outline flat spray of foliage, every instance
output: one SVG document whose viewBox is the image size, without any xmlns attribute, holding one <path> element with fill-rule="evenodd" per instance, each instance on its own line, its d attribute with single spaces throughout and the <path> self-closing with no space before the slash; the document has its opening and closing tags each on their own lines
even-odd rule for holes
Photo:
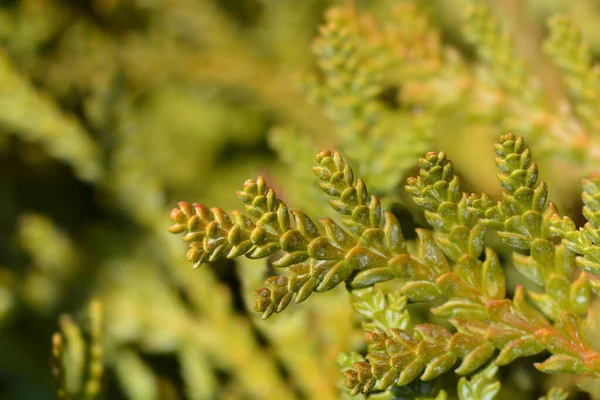
<svg viewBox="0 0 600 400">
<path fill-rule="evenodd" d="M 579 178 L 598 170 L 600 159 L 600 79 L 593 61 L 600 51 L 600 3 L 596 0 L 451 1 L 411 0 L 358 1 L 340 6 L 340 0 L 94 0 L 10 0 L 0 4 L 0 167 L 4 167 L 0 200 L 0 398 L 42 398 L 51 392 L 51 370 L 61 398 L 123 397 L 134 400 L 289 399 L 409 398 L 530 399 L 552 386 L 545 399 L 564 400 L 576 383 L 598 400 L 600 393 L 593 372 L 599 341 L 591 323 L 600 303 L 590 303 L 598 270 L 596 177 L 586 181 L 584 191 L 586 226 L 581 229 L 556 215 L 521 143 L 503 139 L 499 165 L 506 194 L 499 205 L 484 196 L 463 196 L 443 155 L 426 155 L 421 177 L 408 186 L 434 231 L 421 230 L 414 241 L 411 217 L 424 226 L 424 214 L 399 188 L 414 170 L 418 157 L 433 148 L 444 148 L 461 167 L 460 176 L 471 188 L 501 198 L 484 151 L 502 133 L 517 132 L 534 151 L 559 210 L 571 209 L 579 195 Z M 223 280 L 218 265 L 187 272 L 179 241 L 166 232 L 166 216 L 176 199 L 195 199 L 233 209 L 231 192 L 248 176 L 264 175 L 278 196 L 261 179 L 247 184 L 241 196 L 248 210 L 238 214 L 184 205 L 174 216 L 192 244 L 189 255 L 195 264 L 244 254 L 280 268 L 263 286 L 264 268 L 252 268 L 253 260 L 238 256 Z M 320 222 L 307 217 L 328 215 L 310 168 L 315 152 L 335 147 L 353 167 L 354 174 L 338 154 L 321 153 L 316 172 L 338 213 Z M 95 310 L 89 327 L 79 322 L 91 297 L 102 303 L 102 330 Z M 551 377 L 530 367 L 535 362 L 544 371 L 572 370 Z M 326 292 L 301 307 L 291 307 L 317 292 Z M 304 212 L 290 213 L 280 199 Z M 524 287 L 514 290 L 520 270 Z M 353 313 L 343 286 L 350 288 Z M 498 365 L 517 357 L 508 369 Z M 518 248 L 512 260 L 507 246 Z"/>
<path fill-rule="evenodd" d="M 341 226 L 329 217 L 316 222 L 300 211 L 290 211 L 261 177 L 246 182 L 237 197 L 245 204 L 245 212 L 235 211 L 229 215 L 220 209 L 182 202 L 171 213 L 172 233 L 181 234 L 190 247 L 186 257 L 196 267 L 222 257 L 233 258 L 244 255 L 253 259 L 271 257 L 271 264 L 285 273 L 266 279 L 265 287 L 257 290 L 254 308 L 265 318 L 282 311 L 291 303 L 303 303 L 313 292 L 325 292 L 343 283 L 352 292 L 353 306 L 364 320 L 367 357 L 341 358 L 346 386 L 352 395 L 383 391 L 393 387 L 403 387 L 416 380 L 430 381 L 451 370 L 467 378 L 459 380 L 458 394 L 461 399 L 491 399 L 500 390 L 500 383 L 494 377 L 497 367 L 507 365 L 522 357 L 546 354 L 534 367 L 545 373 L 566 373 L 581 376 L 581 388 L 592 390 L 600 375 L 600 354 L 586 341 L 586 319 L 593 295 L 600 293 L 600 249 L 600 177 L 595 176 L 583 182 L 584 215 L 589 222 L 579 230 L 570 218 L 559 214 L 555 205 L 548 200 L 548 187 L 538 177 L 538 168 L 522 138 L 507 133 L 494 146 L 502 197 L 496 202 L 484 194 L 464 193 L 445 153 L 428 153 L 419 162 L 419 175 L 408 179 L 407 190 L 417 205 L 424 209 L 426 218 L 432 229 L 418 229 L 416 243 L 406 242 L 395 214 L 383 211 L 379 199 L 368 192 L 366 183 L 357 177 L 339 153 L 323 152 L 317 155 L 313 170 L 332 207 L 341 217 Z M 517 285 L 512 296 L 507 296 L 505 269 L 492 248 L 486 246 L 487 231 L 495 231 L 502 242 L 513 248 L 513 263 L 519 272 L 539 287 L 534 292 Z M 431 323 L 411 325 L 407 303 L 434 302 L 431 314 L 450 322 L 454 329 Z M 378 283 L 395 279 L 394 290 L 386 293 L 377 288 Z"/>
</svg>

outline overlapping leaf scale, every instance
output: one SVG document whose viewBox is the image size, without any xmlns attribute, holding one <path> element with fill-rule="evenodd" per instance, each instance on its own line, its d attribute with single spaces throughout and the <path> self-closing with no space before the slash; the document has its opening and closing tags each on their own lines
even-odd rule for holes
<svg viewBox="0 0 600 400">
<path fill-rule="evenodd" d="M 538 182 L 538 169 L 523 139 L 512 134 L 502 135 L 495 145 L 496 157 L 496 165 L 499 171 L 498 178 L 504 190 L 502 200 L 486 213 L 484 224 L 498 230 L 499 237 L 507 244 L 519 250 L 529 250 L 529 255 L 513 252 L 513 262 L 518 271 L 531 281 L 545 288 L 545 293 L 530 293 L 531 300 L 549 318 L 555 321 L 563 311 L 573 312 L 582 315 L 586 314 L 590 299 L 590 286 L 582 276 L 574 283 L 570 281 L 575 263 L 574 252 L 583 241 L 578 232 L 573 232 L 574 226 L 571 221 L 560 217 L 555 205 L 547 202 L 548 190 L 543 181 Z M 558 243 L 561 236 L 566 236 L 565 245 Z"/>
<path fill-rule="evenodd" d="M 408 179 L 406 189 L 412 196 L 416 204 L 424 208 L 427 221 L 434 227 L 436 241 L 438 245 L 451 260 L 456 261 L 466 254 L 476 258 L 480 256 L 483 250 L 483 244 L 486 228 L 478 221 L 493 204 L 492 200 L 485 195 L 481 195 L 461 193 L 459 179 L 454 174 L 452 162 L 447 159 L 445 152 L 438 153 L 430 152 L 423 158 L 419 160 L 420 169 L 418 177 Z"/>
<path fill-rule="evenodd" d="M 576 230 L 575 225 L 569 220 L 555 220 L 556 223 L 562 222 L 561 228 L 561 232 L 564 236 L 564 244 L 572 251 L 580 255 L 576 258 L 576 262 L 579 268 L 595 276 L 600 276 L 600 175 L 593 175 L 583 181 L 583 187 L 582 198 L 584 205 L 583 210 L 583 214 L 587 221 L 583 228 Z M 600 292 L 598 283 L 593 280 L 595 291 Z"/>
<path fill-rule="evenodd" d="M 379 329 L 365 332 L 365 340 L 368 346 L 368 353 L 365 361 L 356 361 L 351 368 L 344 371 L 346 386 L 351 390 L 352 394 L 367 393 L 374 390 L 382 390 L 392 385 L 403 386 L 418 378 L 424 381 L 431 380 L 452 369 L 458 359 L 462 359 L 461 365 L 455 371 L 460 374 L 468 374 L 476 370 L 491 358 L 494 352 L 494 347 L 481 336 L 459 332 L 453 334 L 440 326 L 429 324 L 422 324 L 415 326 L 412 333 L 401 329 L 391 329 L 389 333 Z"/>
<path fill-rule="evenodd" d="M 339 154 L 325 151 L 316 156 L 317 164 L 313 171 L 320 180 L 322 190 L 331 198 L 330 202 L 335 211 L 350 217 L 343 219 L 344 229 L 330 218 L 322 218 L 317 226 L 307 215 L 299 211 L 288 211 L 287 207 L 266 184 L 263 178 L 247 181 L 238 196 L 245 205 L 246 213 L 235 211 L 230 216 L 219 208 L 207 209 L 204 205 L 183 203 L 171 212 L 171 218 L 175 223 L 169 230 L 174 233 L 183 233 L 183 240 L 189 243 L 188 259 L 197 267 L 206 262 L 210 262 L 222 257 L 232 258 L 244 255 L 250 258 L 275 257 L 272 262 L 273 266 L 287 269 L 289 276 L 276 276 L 266 279 L 265 287 L 256 291 L 255 309 L 265 318 L 286 308 L 291 301 L 302 302 L 314 292 L 328 291 L 347 279 L 352 286 L 360 289 L 395 277 L 388 264 L 389 259 L 396 255 L 406 253 L 406 246 L 399 223 L 393 214 L 382 212 L 380 203 L 376 196 L 369 196 L 366 186 L 361 179 L 355 179 L 352 169 Z"/>
</svg>

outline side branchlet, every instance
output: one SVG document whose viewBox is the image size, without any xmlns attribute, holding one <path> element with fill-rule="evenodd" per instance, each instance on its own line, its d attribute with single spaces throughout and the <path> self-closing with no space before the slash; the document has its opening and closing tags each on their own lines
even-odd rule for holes
<svg viewBox="0 0 600 400">
<path fill-rule="evenodd" d="M 91 400 L 96 399 L 100 391 L 102 375 L 104 369 L 102 359 L 103 355 L 101 342 L 102 338 L 102 312 L 100 303 L 93 300 L 89 307 L 89 344 L 84 338 L 82 331 L 69 315 L 62 315 L 59 320 L 60 330 L 52 336 L 52 371 L 57 389 L 57 397 L 62 400 Z"/>
<path fill-rule="evenodd" d="M 600 71 L 592 63 L 592 54 L 589 47 L 582 38 L 581 32 L 568 18 L 559 15 L 553 17 L 548 21 L 549 35 L 543 46 L 554 63 L 563 73 L 565 86 L 567 87 L 574 111 L 591 132 L 596 132 L 600 127 L 600 121 L 598 117 L 600 110 Z"/>
<path fill-rule="evenodd" d="M 588 273 L 600 277 L 600 176 L 596 174 L 588 178 L 583 180 L 583 187 L 582 198 L 584 205 L 583 210 L 583 214 L 588 222 L 582 228 L 576 229 L 574 223 L 567 218 L 559 219 L 555 219 L 557 229 L 564 237 L 563 241 L 566 247 L 579 256 L 575 258 L 577 266 Z M 594 290 L 598 293 L 599 286 L 597 280 L 588 280 Z"/>
<path fill-rule="evenodd" d="M 547 373 L 564 372 L 579 374 L 598 373 L 598 354 L 583 339 L 583 319 L 590 304 L 590 287 L 581 274 L 574 282 L 570 280 L 574 265 L 574 256 L 560 241 L 560 236 L 554 228 L 558 214 L 555 205 L 547 203 L 547 187 L 543 181 L 538 183 L 538 169 L 522 139 L 509 134 L 502 137 L 496 147 L 499 180 L 505 191 L 501 200 L 496 205 L 484 196 L 461 194 L 457 177 L 453 176 L 452 166 L 444 154 L 429 153 L 421 161 L 420 177 L 409 179 L 407 189 L 417 204 L 424 208 L 428 222 L 434 227 L 434 232 L 419 231 L 420 254 L 409 256 L 411 261 L 403 265 L 392 267 L 397 276 L 407 281 L 401 290 L 411 301 L 445 298 L 447 302 L 431 310 L 437 316 L 448 318 L 458 331 L 454 334 L 436 326 L 437 349 L 430 341 L 432 336 L 423 335 L 423 326 L 419 325 L 410 330 L 396 329 L 385 332 L 377 327 L 364 336 L 369 348 L 366 361 L 357 362 L 354 369 L 345 372 L 347 385 L 356 393 L 382 389 L 391 385 L 403 385 L 418 377 L 422 380 L 433 379 L 430 368 L 442 372 L 451 369 L 458 358 L 463 360 L 456 373 L 470 374 L 492 359 L 495 365 L 505 365 L 520 357 L 537 354 L 545 350 L 553 355 L 535 367 Z M 538 309 L 530 306 L 523 286 L 517 286 L 513 300 L 505 299 L 504 272 L 491 249 L 486 249 L 486 262 L 477 258 L 483 250 L 483 226 L 495 229 L 503 241 L 512 247 L 531 250 L 529 257 L 515 252 L 515 263 L 524 275 L 545 288 L 545 293 L 530 293 L 529 297 Z M 483 377 L 469 381 L 462 380 L 458 391 L 476 390 Z M 416 285 L 422 294 L 427 286 L 430 296 L 410 296 Z M 493 397 L 499 385 L 490 382 L 489 397 Z M 410 363 L 400 363 L 401 355 L 406 355 Z M 419 281 L 415 271 L 420 271 L 424 279 Z M 476 385 L 467 390 L 467 381 Z"/>
<path fill-rule="evenodd" d="M 461 377 L 458 384 L 458 394 L 459 400 L 479 399 L 484 400 L 492 400 L 500 390 L 501 384 L 496 377 L 498 367 L 492 363 L 480 372 L 473 375 L 470 380 L 465 377 Z"/>
<path fill-rule="evenodd" d="M 243 255 L 253 259 L 276 256 L 273 266 L 288 270 L 289 276 L 275 276 L 266 280 L 266 287 L 255 291 L 257 298 L 254 307 L 267 319 L 272 313 L 282 311 L 293 300 L 297 303 L 304 301 L 311 293 L 327 291 L 348 280 L 350 285 L 357 288 L 369 286 L 377 282 L 393 279 L 394 275 L 388 265 L 388 257 L 406 253 L 406 245 L 396 218 L 391 213 L 383 212 L 378 198 L 369 194 L 364 181 L 355 178 L 352 169 L 339 154 L 326 151 L 316 156 L 317 165 L 313 170 L 320 181 L 321 188 L 330 198 L 331 207 L 346 218 L 342 220 L 345 230 L 330 218 L 322 218 L 317 226 L 306 214 L 299 211 L 289 212 L 287 207 L 266 184 L 263 178 L 247 181 L 238 196 L 245 205 L 246 213 L 235 211 L 230 218 L 223 210 L 217 208 L 209 209 L 199 204 L 190 205 L 183 202 L 170 215 L 175 224 L 169 229 L 173 233 L 183 233 L 183 240 L 189 243 L 188 258 L 196 268 L 203 263 L 213 261 L 221 257 L 233 258 Z"/>
</svg>

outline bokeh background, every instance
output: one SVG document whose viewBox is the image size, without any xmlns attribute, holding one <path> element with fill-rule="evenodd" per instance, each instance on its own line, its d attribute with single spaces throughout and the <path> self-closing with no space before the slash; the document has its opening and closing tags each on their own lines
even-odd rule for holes
<svg viewBox="0 0 600 400">
<path fill-rule="evenodd" d="M 579 217 L 579 179 L 599 166 L 597 99 L 583 89 L 599 90 L 595 80 L 576 74 L 600 53 L 600 3 L 594 0 L 406 1 L 356 1 L 352 7 L 345 2 L 318 0 L 0 0 L 0 399 L 54 399 L 50 362 L 52 333 L 59 329 L 59 315 L 70 314 L 87 336 L 87 306 L 95 298 L 103 305 L 102 345 L 105 368 L 100 399 L 336 399 L 346 396 L 338 390 L 340 375 L 335 359 L 340 351 L 361 350 L 362 336 L 344 288 L 321 294 L 264 322 L 252 311 L 253 292 L 271 272 L 266 262 L 243 260 L 213 263 L 193 272 L 185 258 L 186 245 L 167 232 L 169 211 L 179 200 L 196 201 L 230 211 L 241 206 L 235 195 L 246 179 L 262 175 L 287 203 L 318 219 L 330 213 L 310 171 L 316 153 L 325 148 L 342 150 L 386 206 L 399 216 L 406 232 L 425 222 L 401 190 L 406 177 L 416 172 L 417 158 L 429 150 L 446 150 L 469 190 L 498 195 L 491 145 L 499 134 L 511 131 L 527 138 L 559 209 Z M 548 381 L 518 365 L 508 373 L 503 397 L 534 399 Z M 546 22 L 557 13 L 572 20 L 590 49 L 570 45 L 579 39 L 569 31 L 553 35 Z M 488 4 L 489 14 L 471 7 Z"/>
</svg>

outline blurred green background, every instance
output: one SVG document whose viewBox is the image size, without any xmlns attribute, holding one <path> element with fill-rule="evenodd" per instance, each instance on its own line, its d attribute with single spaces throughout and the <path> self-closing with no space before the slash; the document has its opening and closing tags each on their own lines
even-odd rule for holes
<svg viewBox="0 0 600 400">
<path fill-rule="evenodd" d="M 578 114 L 569 80 L 544 52 L 548 18 L 559 13 L 571 18 L 589 44 L 592 57 L 600 51 L 600 3 L 593 0 L 412 1 L 362 1 L 327 12 L 330 6 L 346 2 L 309 0 L 0 0 L 0 399 L 54 399 L 51 370 L 51 338 L 61 313 L 69 313 L 87 333 L 86 309 L 93 297 L 102 302 L 105 373 L 101 399 L 340 399 L 337 387 L 340 375 L 334 360 L 340 351 L 361 350 L 362 338 L 342 287 L 263 322 L 251 309 L 252 293 L 271 272 L 263 261 L 219 262 L 192 272 L 185 258 L 185 245 L 168 233 L 168 212 L 179 200 L 196 201 L 230 211 L 241 206 L 234 195 L 246 179 L 262 175 L 287 203 L 319 219 L 327 214 L 327 201 L 320 195 L 310 169 L 316 152 L 326 148 L 341 150 L 408 230 L 424 221 L 402 192 L 403 180 L 416 170 L 416 159 L 427 150 L 447 151 L 468 189 L 498 195 L 491 145 L 499 134 L 512 131 L 528 138 L 555 200 L 563 211 L 579 210 L 579 179 L 598 165 L 597 124 Z M 534 399 L 541 377 L 525 375 L 518 367 L 508 375 L 519 376 L 506 392 Z M 499 42 L 485 17 L 469 21 L 466 11 L 474 4 L 489 4 L 491 16 L 514 40 Z"/>
</svg>

